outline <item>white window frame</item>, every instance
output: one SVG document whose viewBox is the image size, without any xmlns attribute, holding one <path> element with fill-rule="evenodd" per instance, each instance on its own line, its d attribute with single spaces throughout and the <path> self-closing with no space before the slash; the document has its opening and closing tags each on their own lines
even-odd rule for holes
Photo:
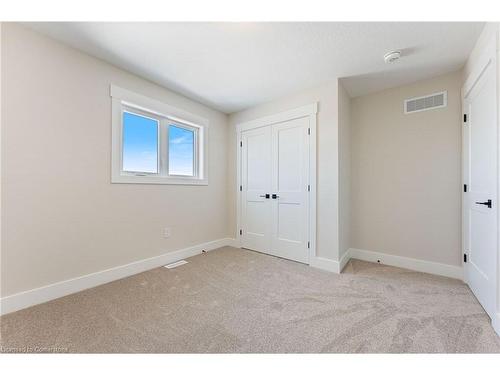
<svg viewBox="0 0 500 375">
<path fill-rule="evenodd" d="M 194 175 L 190 176 L 178 175 L 170 173 L 170 167 L 169 150 L 169 146 L 167 146 L 167 157 L 166 163 L 167 169 L 166 173 L 170 178 L 175 177 L 186 178 L 184 177 L 195 178 L 198 176 L 199 172 L 199 128 L 197 128 L 177 122 L 173 121 L 169 121 L 166 130 L 166 135 L 165 139 L 167 144 L 169 143 L 169 136 L 170 126 L 172 126 L 193 132 L 193 138 L 194 143 L 193 152 L 193 171 Z"/>
<path fill-rule="evenodd" d="M 112 132 L 111 183 L 198 185 L 208 185 L 208 120 L 188 112 L 176 108 L 161 102 L 119 87 L 115 85 L 110 85 L 110 93 L 112 100 Z M 140 116 L 148 117 L 159 121 L 158 132 L 158 173 L 123 171 L 123 111 L 134 113 Z M 194 176 L 170 175 L 168 168 L 168 130 L 170 125 L 189 130 L 194 132 Z"/>
</svg>

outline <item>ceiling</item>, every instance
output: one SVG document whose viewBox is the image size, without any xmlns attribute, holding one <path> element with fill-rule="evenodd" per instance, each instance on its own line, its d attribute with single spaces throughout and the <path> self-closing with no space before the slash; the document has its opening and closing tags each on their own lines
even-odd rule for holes
<svg viewBox="0 0 500 375">
<path fill-rule="evenodd" d="M 377 23 L 318 23 L 312 22 L 278 23 L 116 23 L 27 23 L 29 27 L 200 102 L 226 113 L 231 113 L 342 77 L 345 88 L 354 97 L 461 69 L 483 27 L 484 23 L 393 23 L 389 22 Z M 383 54 L 397 48 L 404 53 L 398 62 L 388 65 L 383 62 Z"/>
</svg>

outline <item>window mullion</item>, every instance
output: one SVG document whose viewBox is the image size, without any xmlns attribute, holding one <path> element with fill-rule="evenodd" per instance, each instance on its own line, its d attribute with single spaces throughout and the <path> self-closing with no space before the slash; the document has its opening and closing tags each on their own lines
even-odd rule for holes
<svg viewBox="0 0 500 375">
<path fill-rule="evenodd" d="M 205 163 L 204 156 L 204 139 L 205 135 L 203 129 L 198 129 L 197 132 L 196 154 L 196 160 L 197 166 L 196 164 L 197 172 L 197 178 L 204 178 L 204 164 L 202 163 Z"/>
<path fill-rule="evenodd" d="M 196 178 L 199 178 L 199 129 L 195 129 L 194 133 L 193 158 L 193 173 Z"/>
<path fill-rule="evenodd" d="M 160 159 L 160 177 L 168 177 L 168 123 L 167 119 L 162 119 L 160 123 L 160 139 L 159 143 L 160 147 L 159 151 Z"/>
</svg>

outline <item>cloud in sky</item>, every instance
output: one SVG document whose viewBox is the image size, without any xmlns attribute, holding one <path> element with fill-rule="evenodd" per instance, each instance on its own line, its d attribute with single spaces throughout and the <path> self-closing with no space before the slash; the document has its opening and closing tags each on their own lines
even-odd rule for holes
<svg viewBox="0 0 500 375">
<path fill-rule="evenodd" d="M 126 171 L 158 173 L 158 121 L 126 112 L 123 115 L 123 169 Z"/>
<path fill-rule="evenodd" d="M 175 175 L 193 176 L 194 172 L 193 168 L 194 160 L 194 132 L 170 124 L 169 129 L 169 173 Z"/>
</svg>

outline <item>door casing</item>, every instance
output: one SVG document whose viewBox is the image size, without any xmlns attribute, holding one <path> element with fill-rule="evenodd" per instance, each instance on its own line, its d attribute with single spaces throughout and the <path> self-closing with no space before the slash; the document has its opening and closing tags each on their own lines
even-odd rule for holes
<svg viewBox="0 0 500 375">
<path fill-rule="evenodd" d="M 317 102 L 287 111 L 246 122 L 240 123 L 236 125 L 236 153 L 237 171 L 236 175 L 237 219 L 235 236 L 237 244 L 241 247 L 241 237 L 240 233 L 241 227 L 242 202 L 241 204 L 242 195 L 240 190 L 241 182 L 241 144 L 242 140 L 241 136 L 243 131 L 254 129 L 300 118 L 308 117 L 310 130 L 309 139 L 309 169 L 308 184 L 310 184 L 308 221 L 309 227 L 309 264 L 316 255 L 316 153 Z"/>
</svg>

